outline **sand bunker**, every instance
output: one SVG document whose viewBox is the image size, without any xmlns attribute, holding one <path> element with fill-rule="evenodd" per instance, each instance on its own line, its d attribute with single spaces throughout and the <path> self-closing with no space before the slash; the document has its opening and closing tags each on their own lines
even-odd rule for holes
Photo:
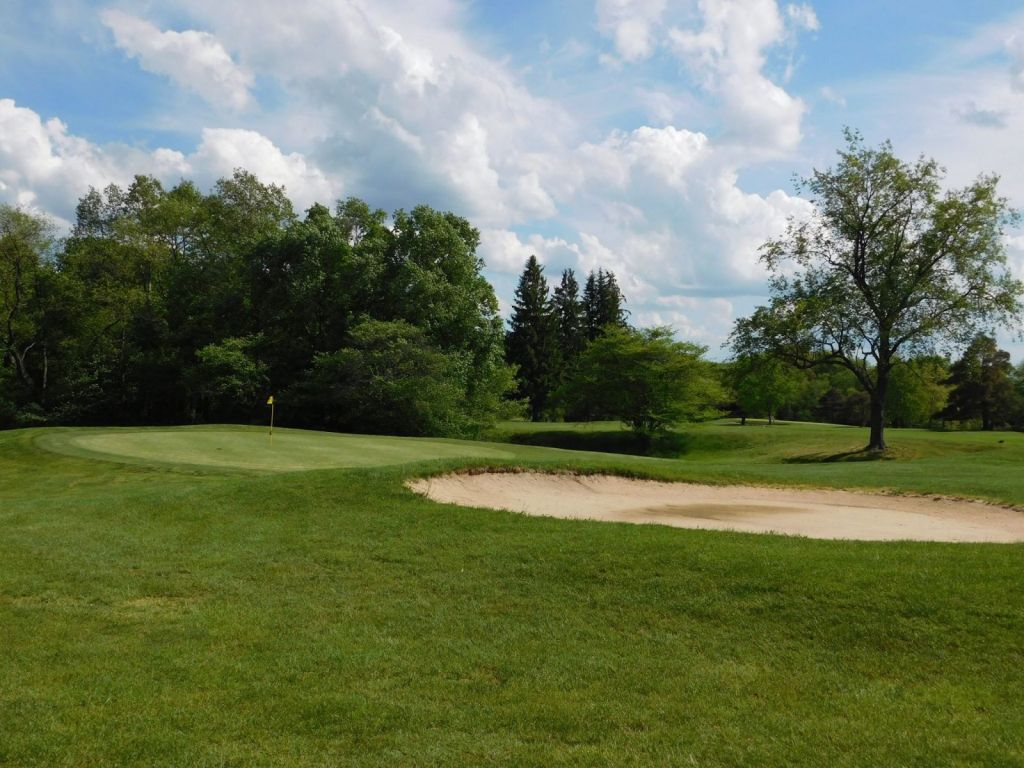
<svg viewBox="0 0 1024 768">
<path fill-rule="evenodd" d="M 717 486 L 637 480 L 620 477 L 530 473 L 486 473 L 482 474 L 455 474 L 413 481 L 409 485 L 414 490 L 440 502 L 520 512 L 529 515 L 635 523 L 651 523 L 679 527 L 797 535 L 820 539 L 913 540 L 955 542 L 1024 542 L 1024 511 L 978 502 L 925 497 L 893 496 L 860 492 L 769 488 L 748 486 Z"/>
</svg>

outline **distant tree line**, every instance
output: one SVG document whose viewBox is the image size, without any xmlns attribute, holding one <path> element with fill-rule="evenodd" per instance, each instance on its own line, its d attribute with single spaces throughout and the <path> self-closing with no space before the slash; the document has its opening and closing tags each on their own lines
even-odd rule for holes
<svg viewBox="0 0 1024 768">
<path fill-rule="evenodd" d="M 478 232 L 464 218 L 423 206 L 387 215 L 352 197 L 332 210 L 317 204 L 298 217 L 283 190 L 240 170 L 205 194 L 187 180 L 167 190 L 154 178 L 138 176 L 130 186 L 92 190 L 81 199 L 71 235 L 59 241 L 46 218 L 0 205 L 0 425 L 63 424 L 154 424 L 205 421 L 247 421 L 263 417 L 267 395 L 276 394 L 282 424 L 405 434 L 466 435 L 507 412 L 514 378 L 504 358 L 504 331 L 494 290 L 481 273 Z"/>
<path fill-rule="evenodd" d="M 897 360 L 892 368 L 885 409 L 887 426 L 987 430 L 1001 428 L 1024 429 L 1024 363 L 1014 368 L 1007 351 L 999 349 L 994 337 L 979 333 L 956 361 L 935 354 Z M 871 414 L 870 398 L 851 371 L 839 367 L 799 368 L 767 355 L 738 357 L 722 366 L 721 372 L 731 399 L 725 410 L 742 419 L 750 418 L 816 421 L 867 427 Z"/>
</svg>

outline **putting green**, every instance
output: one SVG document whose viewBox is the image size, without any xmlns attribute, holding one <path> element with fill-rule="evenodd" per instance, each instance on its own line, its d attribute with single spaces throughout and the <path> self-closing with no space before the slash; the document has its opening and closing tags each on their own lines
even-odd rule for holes
<svg viewBox="0 0 1024 768">
<path fill-rule="evenodd" d="M 211 467 L 237 470 L 291 471 L 332 468 L 380 466 L 436 459 L 478 457 L 503 459 L 512 457 L 512 453 L 474 443 L 432 439 L 371 436 L 284 429 L 275 430 L 272 442 L 264 429 L 240 427 L 180 427 L 175 428 L 119 429 L 82 429 L 47 433 L 36 439 L 38 446 L 51 451 L 83 457 L 134 463 Z"/>
</svg>

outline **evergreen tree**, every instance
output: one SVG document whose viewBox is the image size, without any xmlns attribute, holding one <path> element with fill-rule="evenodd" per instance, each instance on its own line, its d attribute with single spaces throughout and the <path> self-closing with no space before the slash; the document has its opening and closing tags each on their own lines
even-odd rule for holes
<svg viewBox="0 0 1024 768">
<path fill-rule="evenodd" d="M 583 304 L 586 322 L 587 339 L 592 341 L 601 335 L 607 326 L 626 327 L 626 313 L 622 306 L 625 301 L 613 272 L 599 268 L 596 273 L 592 271 L 588 277 L 583 296 Z"/>
<path fill-rule="evenodd" d="M 600 325 L 600 298 L 598 274 L 591 270 L 585 284 L 582 301 L 584 314 L 586 337 L 588 341 L 592 341 L 599 335 Z"/>
<path fill-rule="evenodd" d="M 586 313 L 579 295 L 579 286 L 572 269 L 567 269 L 563 271 L 560 285 L 554 289 L 553 302 L 558 328 L 558 341 L 560 356 L 560 371 L 563 375 L 567 367 L 571 366 L 587 342 Z"/>
<path fill-rule="evenodd" d="M 981 419 L 983 430 L 991 430 L 998 424 L 1005 424 L 1010 420 L 1014 405 L 1013 369 L 1008 352 L 998 348 L 994 338 L 980 333 L 966 349 L 962 357 L 951 366 L 949 378 L 946 383 L 953 386 L 947 408 L 940 414 L 943 418 L 959 420 Z"/>
<path fill-rule="evenodd" d="M 599 270 L 598 280 L 599 302 L 599 317 L 602 328 L 609 326 L 626 327 L 626 312 L 623 306 L 625 300 L 613 272 Z"/>
<path fill-rule="evenodd" d="M 556 316 L 549 298 L 548 288 L 541 266 L 535 256 L 531 255 L 521 276 L 516 291 L 509 331 L 506 338 L 507 361 L 518 367 L 519 395 L 528 400 L 532 421 L 539 421 L 545 409 L 549 395 L 554 386 L 557 367 L 557 350 L 558 328 Z"/>
</svg>

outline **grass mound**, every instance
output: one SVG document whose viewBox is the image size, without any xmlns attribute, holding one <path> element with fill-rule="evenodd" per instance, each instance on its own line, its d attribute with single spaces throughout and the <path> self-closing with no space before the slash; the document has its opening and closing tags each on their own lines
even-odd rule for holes
<svg viewBox="0 0 1024 768">
<path fill-rule="evenodd" d="M 124 462 L 256 471 L 293 471 L 349 467 L 372 467 L 439 459 L 470 458 L 508 459 L 513 455 L 496 447 L 487 447 L 473 442 L 342 434 L 286 429 L 276 429 L 272 441 L 265 429 L 252 427 L 215 426 L 194 428 L 188 427 L 171 428 L 66 430 L 47 433 L 37 438 L 37 444 L 48 450 L 84 457 Z"/>
</svg>

